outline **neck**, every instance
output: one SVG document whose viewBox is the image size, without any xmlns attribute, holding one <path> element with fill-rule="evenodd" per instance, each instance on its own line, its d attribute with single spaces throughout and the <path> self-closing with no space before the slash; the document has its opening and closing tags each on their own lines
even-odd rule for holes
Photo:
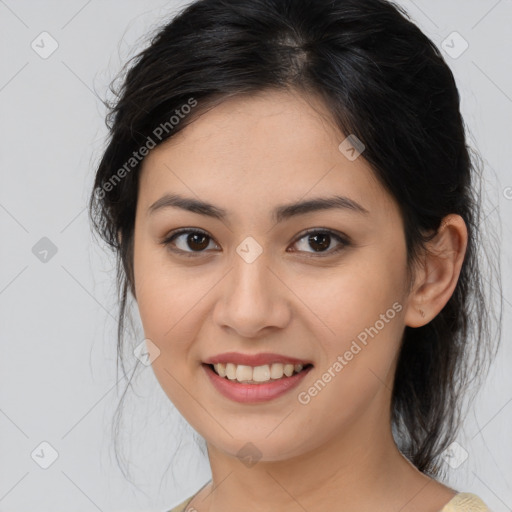
<svg viewBox="0 0 512 512">
<path fill-rule="evenodd" d="M 282 512 L 312 511 L 329 509 L 359 512 L 366 509 L 397 511 L 420 510 L 417 506 L 419 502 L 424 503 L 426 498 L 440 508 L 453 496 L 453 492 L 420 472 L 402 455 L 396 446 L 390 429 L 382 426 L 391 424 L 383 406 L 367 411 L 341 433 L 306 453 L 285 460 L 275 461 L 260 460 L 253 465 L 246 465 L 236 457 L 231 456 L 209 444 L 208 449 L 212 471 L 212 482 L 191 503 L 198 512 L 262 511 L 275 510 Z"/>
</svg>

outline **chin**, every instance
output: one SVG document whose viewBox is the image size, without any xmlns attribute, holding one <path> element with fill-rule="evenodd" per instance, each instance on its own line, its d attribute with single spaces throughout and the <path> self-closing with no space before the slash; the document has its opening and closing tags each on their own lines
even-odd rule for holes
<svg viewBox="0 0 512 512">
<path fill-rule="evenodd" d="M 274 427 L 265 432 L 260 431 L 254 432 L 244 428 L 243 434 L 237 435 L 237 431 L 226 428 L 233 436 L 233 438 L 214 439 L 205 437 L 208 445 L 221 452 L 232 457 L 237 458 L 249 468 L 257 462 L 276 462 L 288 460 L 301 455 L 314 448 L 306 445 L 302 439 L 293 439 L 292 432 L 283 429 L 279 436 L 275 431 L 269 436 L 268 434 Z"/>
</svg>

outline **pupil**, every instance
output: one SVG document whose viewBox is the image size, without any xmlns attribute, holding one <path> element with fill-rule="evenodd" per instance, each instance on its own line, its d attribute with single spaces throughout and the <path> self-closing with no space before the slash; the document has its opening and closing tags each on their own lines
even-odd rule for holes
<svg viewBox="0 0 512 512">
<path fill-rule="evenodd" d="M 309 243 L 314 243 L 318 244 L 318 243 L 315 239 L 319 238 L 324 241 L 320 243 L 321 249 L 325 249 L 329 247 L 329 239 L 330 235 L 328 234 L 315 234 L 309 236 Z"/>
<path fill-rule="evenodd" d="M 203 243 L 198 242 L 199 247 L 195 248 L 200 250 L 205 248 L 209 245 L 206 241 L 207 237 L 206 235 L 195 233 L 197 234 L 190 234 L 188 238 L 188 241 L 192 240 L 192 244 L 197 244 L 196 240 L 199 239 L 203 239 Z M 193 248 L 195 247 L 190 247 Z"/>
</svg>

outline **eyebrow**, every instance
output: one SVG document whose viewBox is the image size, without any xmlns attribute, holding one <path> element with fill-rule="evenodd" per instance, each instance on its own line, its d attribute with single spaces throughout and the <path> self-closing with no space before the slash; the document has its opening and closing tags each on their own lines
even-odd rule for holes
<svg viewBox="0 0 512 512">
<path fill-rule="evenodd" d="M 272 213 L 273 220 L 278 223 L 296 216 L 327 209 L 340 209 L 367 215 L 371 212 L 355 201 L 345 196 L 338 196 L 315 198 L 300 202 L 283 205 L 276 207 Z M 148 208 L 149 215 L 166 208 L 178 208 L 195 213 L 224 221 L 229 217 L 228 212 L 224 209 L 203 201 L 175 194 L 165 194 Z"/>
</svg>

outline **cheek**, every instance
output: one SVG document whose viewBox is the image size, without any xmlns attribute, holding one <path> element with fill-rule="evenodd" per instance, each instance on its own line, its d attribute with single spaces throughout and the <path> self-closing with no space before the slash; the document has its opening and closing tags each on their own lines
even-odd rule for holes
<svg viewBox="0 0 512 512">
<path fill-rule="evenodd" d="M 138 308 L 145 335 L 153 341 L 166 354 L 173 357 L 184 350 L 192 343 L 196 335 L 196 331 L 198 326 L 197 317 L 199 309 L 198 304 L 200 297 L 196 291 L 190 289 L 190 284 L 181 286 L 181 282 L 174 279 L 168 282 L 159 272 L 151 275 L 147 275 L 141 286 L 137 289 L 139 293 Z"/>
<path fill-rule="evenodd" d="M 369 259 L 360 260 L 357 264 L 342 266 L 320 276 L 317 274 L 309 278 L 305 277 L 295 280 L 294 291 L 310 308 L 312 313 L 320 320 L 329 331 L 333 338 L 345 335 L 354 335 L 354 329 L 363 328 L 374 324 L 394 303 L 403 299 L 401 293 L 403 277 L 398 270 L 391 265 L 376 264 Z"/>
<path fill-rule="evenodd" d="M 186 276 L 174 266 L 169 261 L 164 250 L 153 242 L 142 237 L 135 240 L 134 257 L 134 274 L 138 308 L 146 337 L 154 339 L 156 344 L 161 344 L 178 331 L 177 327 L 179 319 L 185 315 L 193 307 L 194 293 L 187 284 Z"/>
<path fill-rule="evenodd" d="M 402 336 L 404 308 L 394 282 L 394 276 L 377 271 L 381 278 L 378 282 L 366 271 L 339 272 L 337 276 L 325 281 L 322 287 L 314 288 L 311 298 L 311 307 L 322 320 L 316 329 L 317 346 L 322 348 L 322 355 L 315 372 L 315 376 L 297 391 L 299 404 L 310 429 L 326 430 L 321 419 L 330 414 L 333 423 L 329 427 L 332 436 L 345 424 L 360 416 L 377 395 L 383 397 L 392 389 L 394 364 Z M 324 329 L 323 323 L 330 328 Z"/>
<path fill-rule="evenodd" d="M 197 317 L 199 311 L 197 294 L 178 273 L 165 268 L 149 264 L 139 269 L 139 281 L 135 283 L 139 298 L 137 303 L 145 337 L 149 339 L 157 346 L 160 351 L 159 355 L 152 362 L 152 369 L 163 390 L 174 405 L 180 410 L 190 407 L 190 394 L 186 392 L 184 385 L 193 381 L 193 371 L 198 369 L 195 366 L 197 362 L 194 358 L 193 342 L 197 337 L 198 322 Z"/>
<path fill-rule="evenodd" d="M 346 367 L 343 371 L 354 379 L 358 379 L 361 374 L 356 368 L 361 368 L 367 379 L 369 366 L 380 376 L 386 374 L 399 348 L 403 327 L 404 306 L 401 291 L 405 275 L 401 270 L 400 262 L 396 256 L 394 261 L 369 253 L 364 257 L 359 257 L 346 266 L 337 268 L 321 279 L 302 280 L 297 295 L 302 296 L 316 319 L 314 329 L 323 353 L 321 361 L 322 368 L 329 368 L 336 361 L 338 356 L 344 356 Z M 345 371 L 349 366 L 356 371 Z"/>
<path fill-rule="evenodd" d="M 136 248 L 134 260 L 135 286 L 138 298 L 137 303 L 145 337 L 151 340 L 160 350 L 160 354 L 152 363 L 154 372 L 162 387 L 171 399 L 177 406 L 183 399 L 186 406 L 187 395 L 181 396 L 181 383 L 194 381 L 194 373 L 198 368 L 199 355 L 194 342 L 199 336 L 198 332 L 207 313 L 205 296 L 219 278 L 202 272 L 199 276 L 200 266 L 185 268 L 172 264 L 165 257 L 165 251 L 142 245 Z"/>
</svg>

